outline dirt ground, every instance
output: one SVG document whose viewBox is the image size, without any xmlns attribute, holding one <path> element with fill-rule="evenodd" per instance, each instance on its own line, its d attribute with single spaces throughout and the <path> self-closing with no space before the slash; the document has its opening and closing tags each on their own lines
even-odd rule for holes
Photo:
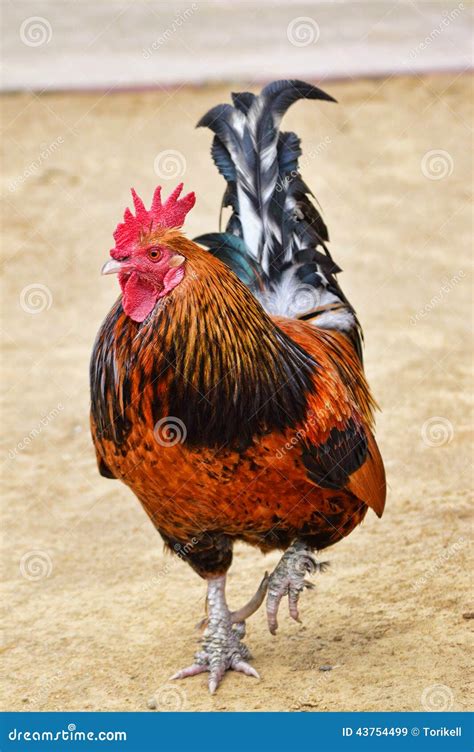
<svg viewBox="0 0 474 752">
<path fill-rule="evenodd" d="M 267 633 L 263 609 L 248 622 L 247 640 L 262 681 L 228 673 L 216 696 L 208 696 L 204 675 L 170 685 L 168 676 L 190 661 L 198 637 L 194 626 L 204 613 L 204 584 L 185 563 L 163 554 L 161 540 L 127 487 L 98 476 L 88 432 L 88 360 L 96 331 L 117 293 L 117 279 L 99 276 L 133 185 L 146 199 L 159 181 L 170 190 L 181 178 L 199 199 L 186 227 L 189 235 L 215 230 L 223 183 L 209 159 L 210 134 L 193 126 L 203 112 L 246 84 L 136 93 L 6 96 L 3 100 L 5 151 L 3 159 L 4 232 L 3 557 L 5 578 L 4 709 L 12 710 L 145 710 L 153 694 L 159 710 L 302 710 L 460 710 L 468 708 L 470 601 L 468 559 L 470 536 L 470 290 L 469 133 L 471 79 L 455 75 L 353 81 L 325 85 L 341 104 L 298 102 L 287 116 L 284 127 L 295 129 L 303 139 L 302 173 L 320 200 L 330 229 L 334 257 L 345 270 L 340 283 L 358 311 L 366 333 L 366 372 L 382 408 L 376 431 L 388 473 L 389 497 L 382 521 L 371 514 L 350 537 L 326 553 L 333 566 L 316 579 L 317 588 L 301 598 L 302 625 L 294 624 L 283 610 L 276 638 Z M 230 604 L 239 607 L 278 558 L 239 545 L 229 577 Z"/>
</svg>

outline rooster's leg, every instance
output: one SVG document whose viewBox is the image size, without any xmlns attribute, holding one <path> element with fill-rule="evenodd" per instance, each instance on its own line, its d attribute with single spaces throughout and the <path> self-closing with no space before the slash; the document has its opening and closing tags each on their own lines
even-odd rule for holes
<svg viewBox="0 0 474 752">
<path fill-rule="evenodd" d="M 170 679 L 179 679 L 209 671 L 209 691 L 213 694 L 216 690 L 224 674 L 228 670 L 239 671 L 248 675 L 260 678 L 257 672 L 247 661 L 251 656 L 248 649 L 241 641 L 245 634 L 245 622 L 241 621 L 236 623 L 231 612 L 228 607 L 225 596 L 225 585 L 226 579 L 225 575 L 208 580 L 207 602 L 208 606 L 207 626 L 204 635 L 202 648 L 195 656 L 195 663 L 173 675 Z"/>
<path fill-rule="evenodd" d="M 287 550 L 270 576 L 268 584 L 267 604 L 266 605 L 268 626 L 271 634 L 275 634 L 278 628 L 277 615 L 281 599 L 288 594 L 290 616 L 299 622 L 298 603 L 300 593 L 306 588 L 312 589 L 314 585 L 305 579 L 306 574 L 313 574 L 318 568 L 322 568 L 326 563 L 318 564 L 312 554 L 312 548 L 302 541 L 296 540 Z"/>
</svg>

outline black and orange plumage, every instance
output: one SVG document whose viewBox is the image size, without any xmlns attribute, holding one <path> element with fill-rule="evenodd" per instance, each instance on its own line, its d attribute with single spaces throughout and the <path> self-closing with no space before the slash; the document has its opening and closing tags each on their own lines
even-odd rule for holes
<svg viewBox="0 0 474 752">
<path fill-rule="evenodd" d="M 281 596 L 288 593 L 291 613 L 296 619 L 298 594 L 305 587 L 304 572 L 312 567 L 312 551 L 326 548 L 350 533 L 371 507 L 380 517 L 385 503 L 385 481 L 382 461 L 373 436 L 373 401 L 361 366 L 359 325 L 335 278 L 335 267 L 321 235 L 324 222 L 310 220 L 320 216 L 303 189 L 292 193 L 291 208 L 308 227 L 294 229 L 281 204 L 285 197 L 278 197 L 279 208 L 267 210 L 274 241 L 265 241 L 265 225 L 253 253 L 245 236 L 246 218 L 239 201 L 250 182 L 244 177 L 249 165 L 234 166 L 239 157 L 218 138 L 227 132 L 218 127 L 213 152 L 227 177 L 233 216 L 226 232 L 200 237 L 210 251 L 185 238 L 178 228 L 185 214 L 159 213 L 151 221 L 135 194 L 136 214 L 145 220 L 137 236 L 122 229 L 113 254 L 112 271 L 119 271 L 124 298 L 117 301 L 100 329 L 91 360 L 92 434 L 102 475 L 123 480 L 134 492 L 170 549 L 186 551 L 185 559 L 209 583 L 209 620 L 203 648 L 192 667 L 177 674 L 177 678 L 209 669 L 212 692 L 228 667 L 255 674 L 247 662 L 249 655 L 241 640 L 240 622 L 252 609 L 232 615 L 225 604 L 224 585 L 235 540 L 242 540 L 266 552 L 279 547 L 288 553 L 260 591 L 259 603 L 267 586 L 270 631 L 276 630 L 276 613 Z M 299 284 L 315 290 L 315 297 L 299 319 L 272 314 L 273 301 L 279 297 L 278 287 L 297 292 Z M 278 93 L 294 88 L 300 97 L 320 90 L 295 82 L 277 82 Z M 268 104 L 263 91 L 260 106 L 257 99 L 246 99 L 247 111 L 257 101 L 253 118 L 256 123 Z M 286 242 L 282 226 L 278 245 L 276 219 L 279 210 L 286 224 Z M 153 280 L 153 262 L 160 258 L 160 281 Z M 273 180 L 282 178 L 278 160 Z M 230 112 L 214 113 L 212 123 Z M 278 127 L 272 137 L 278 150 Z M 288 259 L 288 236 L 294 244 Z M 259 141 L 252 144 L 258 159 Z"/>
</svg>

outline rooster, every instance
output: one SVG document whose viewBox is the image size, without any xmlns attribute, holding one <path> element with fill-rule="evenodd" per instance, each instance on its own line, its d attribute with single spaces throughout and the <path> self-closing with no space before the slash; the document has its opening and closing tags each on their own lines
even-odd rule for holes
<svg viewBox="0 0 474 752">
<path fill-rule="evenodd" d="M 208 671 L 209 692 L 214 693 L 227 669 L 258 677 L 244 640 L 246 619 L 266 600 L 268 627 L 275 635 L 280 601 L 287 595 L 290 615 L 297 620 L 299 594 L 313 584 L 304 578 L 319 567 L 313 554 L 343 539 L 363 520 L 369 507 L 381 517 L 385 501 L 385 471 L 373 434 L 373 402 L 362 368 L 360 322 L 337 282 L 338 268 L 327 249 L 328 231 L 299 172 L 300 142 L 295 134 L 278 129 L 286 109 L 300 98 L 335 101 L 319 89 L 302 81 L 279 81 L 266 86 L 258 96 L 247 92 L 233 95 L 233 103 L 213 107 L 198 123 L 214 131 L 212 157 L 227 184 L 222 206 L 231 208 L 226 230 L 190 240 L 180 230 L 195 201 L 194 193 L 181 197 L 182 184 L 164 201 L 157 187 L 149 210 L 132 188 L 134 214 L 128 208 L 114 233 L 115 245 L 101 273 L 117 274 L 122 293 L 99 330 L 91 360 L 91 430 L 101 475 L 122 480 L 135 493 L 168 548 L 182 558 L 207 582 L 207 608 L 202 645 L 191 665 L 172 676 L 175 680 Z M 249 604 L 231 612 L 225 596 L 226 573 L 231 565 L 233 544 L 239 539 L 266 552 L 276 549 L 285 551 L 274 571 L 263 579 Z"/>
</svg>

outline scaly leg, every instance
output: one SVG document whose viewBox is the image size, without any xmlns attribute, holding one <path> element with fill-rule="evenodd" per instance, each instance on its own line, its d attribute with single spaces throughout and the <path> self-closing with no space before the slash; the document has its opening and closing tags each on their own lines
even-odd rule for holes
<svg viewBox="0 0 474 752">
<path fill-rule="evenodd" d="M 319 569 L 322 570 L 327 566 L 327 562 L 319 563 L 314 559 L 312 549 L 302 541 L 296 540 L 287 550 L 269 578 L 266 609 L 268 626 L 271 633 L 275 635 L 278 627 L 277 614 L 282 597 L 288 595 L 290 617 L 299 622 L 298 603 L 300 593 L 306 588 L 311 589 L 315 586 L 305 579 L 306 574 L 312 574 Z"/>
<path fill-rule="evenodd" d="M 180 679 L 207 671 L 210 673 L 208 684 L 211 695 L 215 692 L 222 678 L 227 670 L 238 671 L 250 676 L 260 678 L 256 670 L 247 662 L 251 656 L 249 650 L 241 641 L 245 634 L 245 619 L 258 608 L 264 598 L 267 586 L 267 576 L 262 582 L 257 593 L 248 604 L 238 611 L 232 613 L 227 606 L 225 595 L 225 589 L 226 575 L 208 580 L 207 602 L 208 612 L 202 647 L 195 655 L 195 663 L 175 674 L 170 679 Z"/>
</svg>

